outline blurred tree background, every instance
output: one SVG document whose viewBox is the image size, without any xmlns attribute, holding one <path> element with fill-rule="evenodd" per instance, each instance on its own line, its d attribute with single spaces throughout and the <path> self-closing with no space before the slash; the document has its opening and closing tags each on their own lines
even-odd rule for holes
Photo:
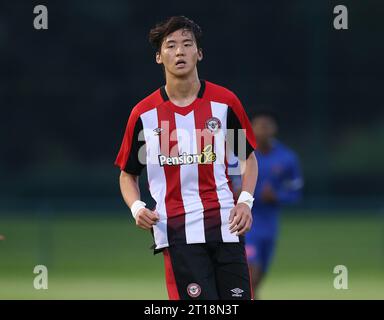
<svg viewBox="0 0 384 320">
<path fill-rule="evenodd" d="M 33 7 L 41 2 L 1 2 L 0 7 L 0 103 L 1 107 L 0 128 L 1 149 L 0 166 L 0 201 L 5 207 L 32 206 L 42 202 L 79 204 L 97 208 L 102 201 L 114 208 L 123 208 L 118 185 L 118 169 L 113 167 L 130 111 L 137 102 L 164 83 L 160 67 L 155 64 L 154 53 L 147 40 L 148 31 L 158 21 L 175 14 L 187 15 L 202 26 L 204 33 L 203 46 L 205 56 L 199 67 L 200 77 L 228 87 L 238 94 L 250 115 L 258 108 L 266 106 L 275 109 L 280 115 L 280 138 L 297 151 L 302 163 L 306 183 L 303 206 L 360 205 L 377 207 L 382 205 L 384 172 L 383 62 L 384 50 L 382 17 L 384 9 L 377 1 L 303 1 L 240 1 L 139 2 L 121 0 L 101 1 L 52 1 L 46 2 L 49 14 L 49 30 L 39 32 L 33 28 Z M 333 28 L 333 9 L 338 3 L 347 6 L 349 14 L 349 29 L 338 31 Z"/>
</svg>

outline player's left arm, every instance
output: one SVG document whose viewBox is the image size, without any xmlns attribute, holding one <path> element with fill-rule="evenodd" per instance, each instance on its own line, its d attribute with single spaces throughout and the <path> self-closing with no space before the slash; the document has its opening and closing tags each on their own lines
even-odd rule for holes
<svg viewBox="0 0 384 320">
<path fill-rule="evenodd" d="M 241 175 L 242 184 L 241 185 L 241 192 L 245 191 L 253 196 L 256 185 L 258 174 L 258 165 L 256 157 L 254 152 L 251 153 L 250 153 L 246 161 L 241 161 L 240 159 L 241 170 L 242 174 Z"/>
<path fill-rule="evenodd" d="M 253 220 L 251 210 L 253 203 L 253 194 L 255 189 L 258 173 L 258 166 L 256 157 L 253 151 L 244 162 L 240 160 L 240 163 L 242 168 L 242 183 L 241 192 L 237 203 L 235 207 L 231 210 L 229 222 L 230 222 L 230 232 L 237 232 L 237 235 L 242 235 L 249 231 L 251 228 Z M 245 201 L 241 201 L 243 197 Z"/>
<path fill-rule="evenodd" d="M 233 133 L 232 148 L 235 155 L 239 159 L 240 163 L 242 179 L 242 190 L 238 199 L 235 207 L 231 210 L 229 220 L 229 228 L 232 233 L 236 232 L 236 235 L 243 235 L 252 228 L 252 215 L 251 210 L 254 200 L 253 196 L 256 184 L 258 172 L 257 160 L 253 150 L 256 148 L 256 142 L 250 122 L 246 113 L 239 99 L 234 94 L 233 98 L 232 105 L 229 109 L 227 117 L 227 129 Z"/>
<path fill-rule="evenodd" d="M 292 155 L 288 164 L 287 173 L 286 177 L 285 177 L 280 185 L 280 189 L 276 190 L 276 194 L 277 202 L 281 204 L 290 204 L 297 203 L 301 199 L 302 195 L 303 184 L 303 179 L 300 166 L 299 161 L 296 155 Z"/>
</svg>

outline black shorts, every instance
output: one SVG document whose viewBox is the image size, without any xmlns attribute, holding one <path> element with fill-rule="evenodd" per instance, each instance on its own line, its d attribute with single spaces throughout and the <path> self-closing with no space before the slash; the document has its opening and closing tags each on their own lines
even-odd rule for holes
<svg viewBox="0 0 384 320">
<path fill-rule="evenodd" d="M 245 244 L 241 243 L 214 243 L 192 244 L 175 245 L 167 248 L 163 251 L 165 263 L 165 269 L 168 294 L 170 300 L 216 300 L 220 299 L 231 300 L 248 300 L 253 299 L 249 272 L 244 245 Z"/>
</svg>

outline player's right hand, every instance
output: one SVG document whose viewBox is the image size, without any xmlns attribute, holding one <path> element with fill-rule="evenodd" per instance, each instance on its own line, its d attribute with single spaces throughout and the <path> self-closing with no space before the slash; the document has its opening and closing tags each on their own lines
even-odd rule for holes
<svg viewBox="0 0 384 320">
<path fill-rule="evenodd" d="M 151 230 L 152 226 L 156 224 L 159 219 L 159 215 L 156 211 L 152 211 L 146 208 L 142 208 L 137 212 L 136 219 L 136 225 L 141 228 L 147 230 Z"/>
</svg>

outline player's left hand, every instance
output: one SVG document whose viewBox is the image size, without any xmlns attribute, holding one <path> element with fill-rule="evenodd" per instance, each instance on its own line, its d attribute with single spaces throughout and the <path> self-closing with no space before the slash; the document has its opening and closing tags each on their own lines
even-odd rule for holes
<svg viewBox="0 0 384 320">
<path fill-rule="evenodd" d="M 251 211 L 249 207 L 244 203 L 238 203 L 230 212 L 229 222 L 230 224 L 229 228 L 231 233 L 237 232 L 236 234 L 237 236 L 242 235 L 249 231 L 251 229 L 252 223 L 253 220 Z"/>
</svg>

